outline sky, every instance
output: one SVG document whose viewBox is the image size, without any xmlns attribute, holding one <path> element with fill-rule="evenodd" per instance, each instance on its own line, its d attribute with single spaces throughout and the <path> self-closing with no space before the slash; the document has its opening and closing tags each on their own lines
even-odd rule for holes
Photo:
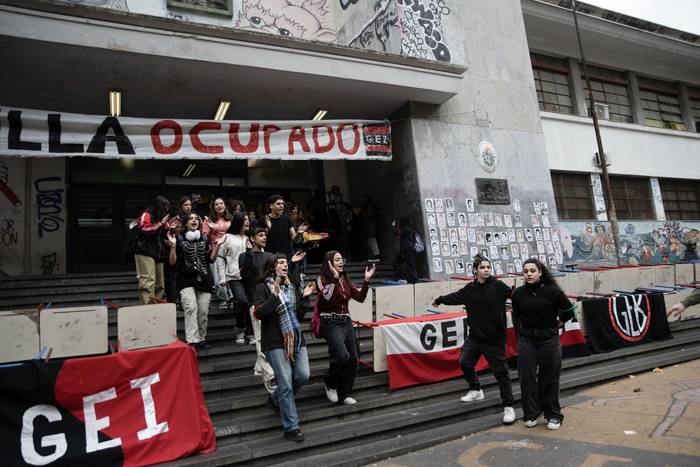
<svg viewBox="0 0 700 467">
<path fill-rule="evenodd" d="M 586 3 L 666 26 L 700 35 L 700 0 L 580 0 Z"/>
</svg>

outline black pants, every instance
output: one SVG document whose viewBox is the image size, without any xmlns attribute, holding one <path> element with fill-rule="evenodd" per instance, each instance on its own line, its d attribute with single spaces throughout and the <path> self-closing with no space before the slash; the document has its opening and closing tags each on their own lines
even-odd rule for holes
<svg viewBox="0 0 700 467">
<path fill-rule="evenodd" d="M 329 388 L 337 390 L 339 403 L 351 395 L 358 364 L 357 345 L 351 319 L 340 320 L 321 318 L 322 334 L 327 341 L 330 360 L 329 370 L 324 378 L 324 382 Z"/>
<path fill-rule="evenodd" d="M 460 358 L 460 365 L 470 390 L 480 390 L 481 388 L 479 380 L 476 374 L 475 367 L 481 355 L 483 355 L 488 363 L 498 383 L 501 399 L 504 407 L 512 407 L 514 402 L 511 385 L 505 353 L 505 342 L 499 343 L 486 343 L 477 341 L 471 338 L 467 338 L 463 344 L 462 351 Z"/>
<path fill-rule="evenodd" d="M 524 415 L 524 420 L 535 420 L 543 411 L 546 419 L 555 419 L 561 422 L 563 418 L 559 401 L 559 389 L 562 366 L 562 357 L 559 336 L 557 330 L 536 330 L 538 331 L 527 336 L 520 334 L 518 338 L 518 366 Z"/>
<path fill-rule="evenodd" d="M 239 331 L 245 331 L 246 335 L 253 335 L 252 323 L 249 311 L 249 306 L 248 301 L 243 284 L 242 280 L 232 280 L 228 282 L 228 286 L 232 294 L 231 303 L 236 320 L 236 326 Z"/>
<path fill-rule="evenodd" d="M 169 261 L 165 260 L 163 265 L 164 269 L 164 282 L 165 294 L 168 302 L 177 304 L 179 300 L 179 291 L 177 290 L 176 277 L 176 266 L 170 265 Z"/>
</svg>

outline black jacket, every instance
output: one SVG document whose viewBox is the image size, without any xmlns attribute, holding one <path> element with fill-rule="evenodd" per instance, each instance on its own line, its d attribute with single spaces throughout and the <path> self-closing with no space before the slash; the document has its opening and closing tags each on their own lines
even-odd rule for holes
<svg viewBox="0 0 700 467">
<path fill-rule="evenodd" d="M 246 295 L 249 303 L 254 303 L 254 294 L 259 280 L 265 269 L 265 265 L 268 259 L 272 257 L 272 253 L 267 252 L 247 251 L 239 255 L 238 261 L 241 277 Z"/>
<path fill-rule="evenodd" d="M 465 305 L 468 314 L 467 319 L 469 330 L 469 338 L 482 342 L 491 342 L 498 343 L 505 342 L 507 323 L 505 309 L 505 304 L 511 293 L 511 289 L 503 282 L 490 276 L 483 284 L 475 280 L 456 292 L 439 297 L 435 300 L 437 304 L 454 305 Z"/>
<path fill-rule="evenodd" d="M 277 313 L 277 308 L 281 303 L 280 299 L 271 292 L 267 284 L 263 282 L 259 282 L 256 287 L 254 297 L 254 311 L 255 317 L 261 321 L 261 350 L 266 351 L 279 348 L 284 348 L 282 335 L 280 329 L 279 319 Z M 299 323 L 301 323 L 306 309 L 307 301 L 303 300 L 298 288 L 299 280 L 299 274 L 297 268 L 292 268 L 289 272 L 289 277 L 295 288 L 297 308 L 296 312 Z M 302 331 L 301 336 L 301 345 L 306 345 Z"/>
</svg>

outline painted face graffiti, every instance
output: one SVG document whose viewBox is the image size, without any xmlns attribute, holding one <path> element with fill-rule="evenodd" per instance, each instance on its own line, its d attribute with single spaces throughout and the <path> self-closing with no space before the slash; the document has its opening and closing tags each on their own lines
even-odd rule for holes
<svg viewBox="0 0 700 467">
<path fill-rule="evenodd" d="M 267 33 L 292 38 L 330 42 L 334 41 L 336 37 L 334 29 L 330 0 L 306 0 L 301 3 L 288 0 L 243 0 L 242 7 L 237 19 L 235 27 L 242 30 Z"/>
</svg>

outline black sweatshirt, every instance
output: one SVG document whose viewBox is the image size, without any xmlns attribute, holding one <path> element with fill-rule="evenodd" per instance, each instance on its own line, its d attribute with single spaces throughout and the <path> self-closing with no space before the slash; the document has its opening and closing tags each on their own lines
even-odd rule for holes
<svg viewBox="0 0 700 467">
<path fill-rule="evenodd" d="M 505 309 L 505 302 L 510 297 L 511 289 L 501 281 L 490 276 L 483 284 L 475 280 L 456 292 L 439 297 L 434 301 L 438 304 L 453 305 L 464 305 L 467 310 L 467 321 L 469 328 L 469 337 L 481 342 L 491 342 L 498 343 L 505 342 L 507 325 Z"/>
<path fill-rule="evenodd" d="M 557 330 L 559 321 L 566 322 L 574 317 L 574 307 L 561 289 L 555 285 L 547 285 L 539 282 L 535 284 L 526 284 L 516 289 L 512 296 L 513 314 L 520 326 L 530 329 L 547 330 Z"/>
</svg>

